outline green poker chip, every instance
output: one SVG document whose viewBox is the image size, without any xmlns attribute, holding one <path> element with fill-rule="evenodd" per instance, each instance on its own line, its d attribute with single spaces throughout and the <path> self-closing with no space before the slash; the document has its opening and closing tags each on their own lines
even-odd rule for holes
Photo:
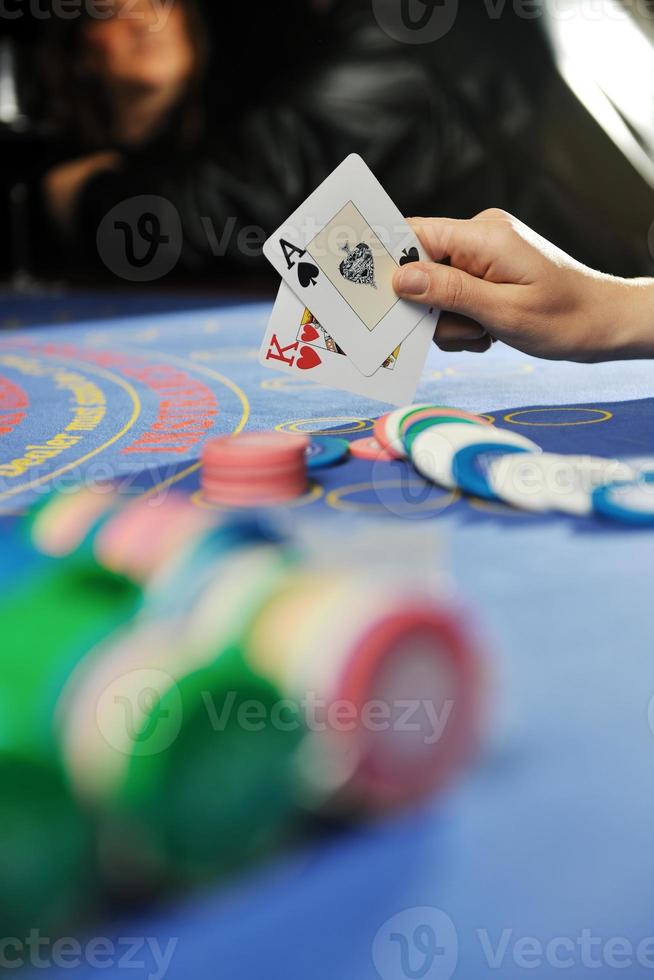
<svg viewBox="0 0 654 980">
<path fill-rule="evenodd" d="M 430 418 L 422 419 L 409 425 L 403 434 L 403 443 L 410 456 L 413 444 L 418 435 L 428 429 L 441 424 L 450 423 L 455 423 L 479 425 L 480 424 L 470 419 L 465 419 L 460 417 L 448 416 L 443 415 Z"/>
<path fill-rule="evenodd" d="M 295 808 L 295 760 L 303 731 L 272 723 L 281 693 L 248 668 L 239 647 L 224 650 L 211 665 L 180 680 L 157 704 L 158 723 L 149 718 L 145 740 L 154 738 L 156 725 L 164 725 L 163 744 L 171 743 L 155 755 L 134 754 L 120 796 L 118 812 L 128 815 L 146 830 L 149 845 L 159 852 L 162 865 L 173 879 L 185 881 L 200 880 L 234 870 L 273 848 L 283 838 Z M 165 725 L 180 732 L 171 740 L 166 736 Z"/>
<path fill-rule="evenodd" d="M 66 784 L 63 776 L 55 764 L 42 763 L 12 755 L 5 750 L 0 753 L 0 779 L 2 786 L 0 797 L 0 936 L 26 937 L 35 928 L 48 935 L 90 916 L 97 898 L 98 879 L 91 821 L 79 808 Z"/>
</svg>

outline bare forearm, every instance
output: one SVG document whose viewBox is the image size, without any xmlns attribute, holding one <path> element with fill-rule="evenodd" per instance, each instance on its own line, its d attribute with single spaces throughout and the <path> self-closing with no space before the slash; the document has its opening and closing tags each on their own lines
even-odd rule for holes
<svg viewBox="0 0 654 980">
<path fill-rule="evenodd" d="M 616 358 L 630 359 L 643 358 L 654 358 L 654 279 L 616 280 L 617 302 L 616 306 L 614 329 L 616 344 L 612 356 Z"/>
</svg>

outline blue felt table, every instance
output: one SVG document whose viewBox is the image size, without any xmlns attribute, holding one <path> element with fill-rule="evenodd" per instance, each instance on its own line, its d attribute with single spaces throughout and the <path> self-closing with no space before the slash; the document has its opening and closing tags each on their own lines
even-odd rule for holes
<svg viewBox="0 0 654 980">
<path fill-rule="evenodd" d="M 426 533 L 444 536 L 458 587 L 488 639 L 495 689 L 488 746 L 476 770 L 446 799 L 392 821 L 313 843 L 230 886 L 113 928 L 112 934 L 178 941 L 166 975 L 173 980 L 309 980 L 386 980 L 500 977 L 612 975 L 621 962 L 626 977 L 652 976 L 654 946 L 642 943 L 654 934 L 654 738 L 647 716 L 654 691 L 654 532 L 627 530 L 595 519 L 537 518 L 428 490 L 405 466 L 352 461 L 321 474 L 311 496 L 294 511 L 308 520 L 330 522 L 345 544 L 352 522 L 421 520 Z M 177 484 L 202 505 L 196 465 L 203 438 L 218 432 L 284 426 L 295 431 L 334 429 L 352 438 L 367 432 L 384 405 L 279 377 L 258 367 L 257 350 L 271 304 L 206 306 L 204 301 L 149 312 L 146 300 L 111 300 L 116 316 L 109 321 L 93 314 L 108 298 L 63 299 L 4 305 L 12 324 L 33 326 L 0 333 L 0 377 L 23 391 L 26 418 L 0 437 L 0 465 L 24 457 L 26 444 L 44 445 L 69 423 L 73 397 L 54 368 L 76 372 L 105 394 L 107 409 L 98 426 L 35 472 L 0 479 L 5 544 L 0 555 L 0 580 L 30 562 L 13 536 L 14 517 L 54 482 L 104 474 L 125 479 L 130 492 Z M 587 366 L 539 362 L 498 346 L 485 356 L 432 354 L 417 397 L 494 415 L 497 424 L 523 432 L 547 449 L 624 457 L 654 455 L 654 365 L 650 362 Z M 139 452 L 139 440 L 157 430 L 163 393 L 138 379 L 165 376 L 172 367 L 215 404 L 199 441 L 182 452 Z M 430 923 L 438 927 L 439 950 L 432 960 L 415 946 Z M 130 976 L 157 975 L 146 946 Z M 125 975 L 118 964 L 101 972 L 106 979 Z M 95 976 L 96 971 L 83 966 L 62 975 Z"/>
</svg>

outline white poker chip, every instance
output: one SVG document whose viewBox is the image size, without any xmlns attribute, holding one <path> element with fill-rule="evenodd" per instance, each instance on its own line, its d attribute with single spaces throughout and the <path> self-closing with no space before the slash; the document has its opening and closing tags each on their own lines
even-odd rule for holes
<svg viewBox="0 0 654 980">
<path fill-rule="evenodd" d="M 381 420 L 383 423 L 383 438 L 376 432 L 378 440 L 389 453 L 397 458 L 403 459 L 407 458 L 407 453 L 400 432 L 400 426 L 407 413 L 432 407 L 431 403 L 422 403 L 397 409 L 389 413 Z"/>
<path fill-rule="evenodd" d="M 534 454 L 541 452 L 540 447 L 520 434 L 491 426 L 480 426 L 463 423 L 445 423 L 426 430 L 418 435 L 413 442 L 411 457 L 415 467 L 422 476 L 447 489 L 454 489 L 456 485 L 452 470 L 453 459 L 458 451 L 466 447 L 478 444 L 494 444 L 522 448 Z"/>
<path fill-rule="evenodd" d="M 511 456 L 503 456 L 489 461 L 487 479 L 492 489 L 502 501 L 517 508 L 536 513 L 556 511 L 575 516 L 587 516 L 593 512 L 593 492 L 599 487 L 619 481 L 632 480 L 637 475 L 631 466 L 618 460 L 587 456 L 546 453 L 535 454 L 530 453 Z"/>
</svg>

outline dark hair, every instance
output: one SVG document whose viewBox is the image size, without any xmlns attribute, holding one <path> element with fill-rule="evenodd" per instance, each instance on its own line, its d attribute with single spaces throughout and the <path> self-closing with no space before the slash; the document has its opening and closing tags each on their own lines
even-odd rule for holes
<svg viewBox="0 0 654 980">
<path fill-rule="evenodd" d="M 38 61 L 45 89 L 46 117 L 44 121 L 58 136 L 72 140 L 88 150 L 103 149 L 115 142 L 109 96 L 100 80 L 88 75 L 83 66 L 84 28 L 92 17 L 85 4 L 82 13 L 72 21 L 54 17 L 47 22 L 40 46 Z M 208 35 L 202 14 L 196 0 L 171 0 L 184 9 L 188 32 L 194 52 L 194 68 L 184 93 L 170 114 L 174 119 L 175 138 L 178 144 L 187 145 L 196 141 L 204 129 L 204 114 L 202 102 L 202 87 L 209 56 Z"/>
</svg>

